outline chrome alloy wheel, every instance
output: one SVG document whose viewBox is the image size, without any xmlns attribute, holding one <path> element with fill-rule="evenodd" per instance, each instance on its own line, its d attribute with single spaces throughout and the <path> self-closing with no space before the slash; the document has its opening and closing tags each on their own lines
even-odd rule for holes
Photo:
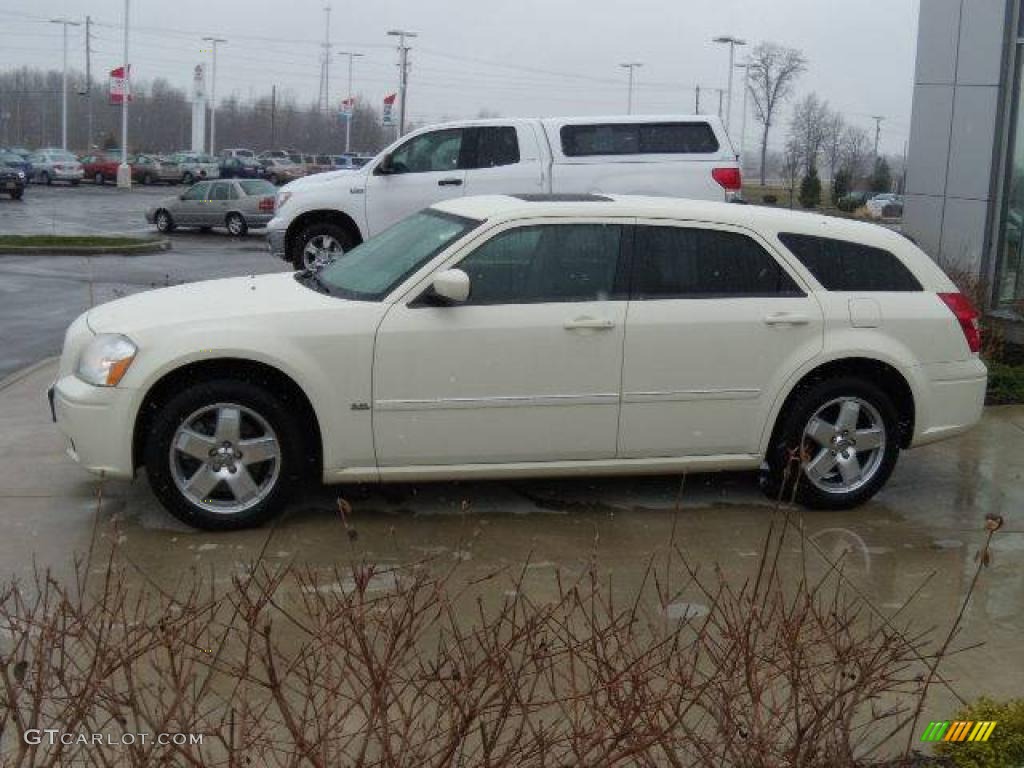
<svg viewBox="0 0 1024 768">
<path fill-rule="evenodd" d="M 281 447 L 277 435 L 266 420 L 253 410 L 234 403 L 218 403 L 202 407 L 187 417 L 174 433 L 170 449 L 170 466 L 173 480 L 179 491 L 193 504 L 208 511 L 224 514 L 237 514 L 260 504 L 273 490 L 279 477 L 281 465 Z"/>
<path fill-rule="evenodd" d="M 885 453 L 887 435 L 884 421 L 879 412 L 872 404 L 858 397 L 842 397 L 831 400 L 820 407 L 809 420 L 804 430 L 804 448 L 808 458 L 804 467 L 804 475 L 815 487 L 826 493 L 843 494 L 854 492 L 868 483 L 878 471 Z"/>
<path fill-rule="evenodd" d="M 321 234 L 313 237 L 307 242 L 303 250 L 303 264 L 306 269 L 315 271 L 323 268 L 335 258 L 344 252 L 341 243 L 335 238 L 328 234 Z"/>
</svg>

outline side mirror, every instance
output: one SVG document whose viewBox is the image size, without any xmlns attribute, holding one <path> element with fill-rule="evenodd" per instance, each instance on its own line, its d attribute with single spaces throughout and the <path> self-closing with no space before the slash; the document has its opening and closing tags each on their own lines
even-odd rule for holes
<svg viewBox="0 0 1024 768">
<path fill-rule="evenodd" d="M 435 296 L 447 302 L 460 303 L 468 299 L 470 292 L 470 277 L 461 269 L 448 269 L 437 274 L 432 283 L 432 291 Z"/>
</svg>

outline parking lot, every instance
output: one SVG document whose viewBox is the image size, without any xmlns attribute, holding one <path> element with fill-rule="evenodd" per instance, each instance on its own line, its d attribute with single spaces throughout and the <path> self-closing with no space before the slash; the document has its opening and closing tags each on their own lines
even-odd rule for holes
<svg viewBox="0 0 1024 768">
<path fill-rule="evenodd" d="M 266 253 L 259 232 L 240 239 L 219 233 L 175 233 L 169 252 L 132 257 L 0 256 L 0 323 L 5 335 L 0 374 L 11 374 L 0 390 L 0 558 L 7 571 L 24 577 L 36 563 L 67 575 L 74 555 L 88 549 L 95 530 L 107 542 L 118 536 L 135 581 L 170 585 L 190 566 L 209 569 L 222 584 L 261 551 L 273 562 L 293 562 L 323 570 L 355 560 L 395 565 L 433 557 L 479 577 L 529 561 L 538 586 L 556 570 L 578 574 L 594 560 L 625 592 L 640 586 L 649 557 L 663 551 L 673 532 L 686 554 L 703 569 L 718 566 L 737 583 L 751 576 L 773 512 L 752 474 L 689 476 L 677 508 L 681 477 L 411 485 L 386 489 L 309 487 L 275 528 L 222 534 L 201 533 L 178 524 L 154 500 L 143 476 L 134 483 L 105 482 L 97 517 L 97 482 L 64 456 L 62 440 L 50 422 L 43 392 L 56 372 L 52 362 L 24 370 L 58 352 L 66 323 L 90 305 L 169 283 L 284 269 Z M 849 512 L 796 512 L 813 547 L 806 548 L 807 566 L 819 575 L 831 567 L 825 558 L 840 562 L 845 575 L 883 614 L 895 614 L 923 580 L 929 581 L 901 616 L 918 629 L 946 630 L 974 573 L 986 513 L 1005 515 L 1008 525 L 995 537 L 993 566 L 983 575 L 954 648 L 985 644 L 949 661 L 944 674 L 965 699 L 984 693 L 1008 697 L 1024 687 L 1024 672 L 1018 664 L 1024 595 L 1024 534 L 1018 516 L 1024 505 L 1024 407 L 988 408 L 982 426 L 965 437 L 907 453 L 886 489 L 873 502 Z M 0 203 L 0 229 L 6 232 L 147 232 L 141 213 L 152 198 L 174 193 L 172 188 L 139 189 L 83 188 L 32 188 L 23 203 Z M 336 510 L 339 494 L 352 505 L 356 541 L 349 539 Z M 929 709 L 956 705 L 950 693 L 938 689 Z M 795 536 L 788 555 L 795 558 L 802 550 Z M 498 578 L 490 588 L 499 593 L 509 585 Z"/>
</svg>

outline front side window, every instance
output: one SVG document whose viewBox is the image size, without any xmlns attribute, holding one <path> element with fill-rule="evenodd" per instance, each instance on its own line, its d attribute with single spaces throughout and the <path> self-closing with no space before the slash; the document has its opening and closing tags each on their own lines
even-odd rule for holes
<svg viewBox="0 0 1024 768">
<path fill-rule="evenodd" d="M 209 182 L 202 182 L 194 185 L 185 192 L 182 198 L 184 200 L 205 200 L 210 187 Z"/>
<path fill-rule="evenodd" d="M 322 270 L 319 278 L 331 293 L 345 298 L 374 301 L 382 299 L 403 281 L 432 258 L 478 225 L 478 221 L 427 209 L 405 219 L 362 243 Z"/>
<path fill-rule="evenodd" d="M 391 156 L 391 170 L 396 173 L 416 173 L 452 171 L 458 169 L 463 135 L 463 129 L 445 129 L 416 136 L 397 149 Z"/>
<path fill-rule="evenodd" d="M 634 269 L 633 298 L 642 299 L 798 296 L 804 294 L 772 255 L 748 235 L 728 231 L 682 227 L 638 226 L 636 232 L 633 256 Z"/>
<path fill-rule="evenodd" d="M 816 236 L 780 232 L 779 239 L 812 274 L 825 289 L 831 291 L 922 291 L 922 286 L 906 266 L 890 251 L 853 242 Z"/>
<path fill-rule="evenodd" d="M 601 155 L 645 154 L 711 154 L 719 152 L 719 144 L 709 124 L 705 122 L 666 122 L 662 123 L 623 123 L 572 125 L 561 126 L 560 133 L 563 154 L 570 157 Z"/>
<path fill-rule="evenodd" d="M 625 296 L 625 277 L 619 270 L 623 226 L 615 224 L 547 224 L 506 230 L 484 243 L 457 265 L 470 277 L 470 295 L 467 304 L 503 304 L 593 301 Z"/>
</svg>

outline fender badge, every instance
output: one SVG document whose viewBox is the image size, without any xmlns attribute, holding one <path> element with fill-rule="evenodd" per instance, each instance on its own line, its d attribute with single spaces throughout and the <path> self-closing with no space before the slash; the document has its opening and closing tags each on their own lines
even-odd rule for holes
<svg viewBox="0 0 1024 768">
<path fill-rule="evenodd" d="M 353 411 L 369 411 L 370 407 L 369 403 L 363 402 L 357 402 L 351 404 L 350 409 Z"/>
</svg>

